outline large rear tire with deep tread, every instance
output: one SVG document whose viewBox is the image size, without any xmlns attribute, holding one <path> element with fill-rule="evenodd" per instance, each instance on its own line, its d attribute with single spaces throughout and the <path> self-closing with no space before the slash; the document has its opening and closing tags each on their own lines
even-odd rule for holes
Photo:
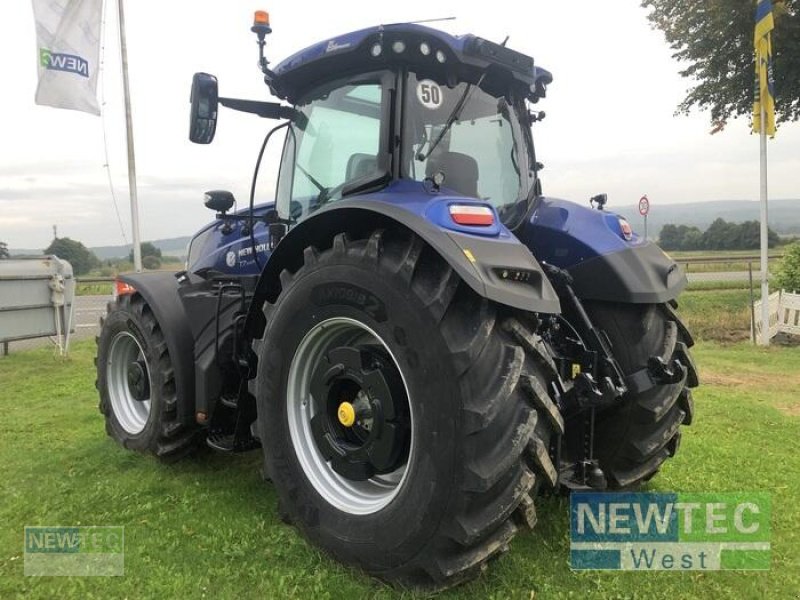
<svg viewBox="0 0 800 600">
<path fill-rule="evenodd" d="M 195 423 L 180 419 L 173 365 L 161 328 L 152 310 L 139 293 L 123 295 L 107 305 L 107 315 L 101 318 L 101 331 L 97 339 L 97 354 L 95 361 L 97 372 L 96 387 L 100 395 L 99 410 L 104 415 L 107 434 L 125 448 L 153 455 L 165 462 L 174 462 L 192 452 L 199 444 L 199 428 Z M 147 397 L 147 404 L 131 401 L 132 389 L 125 383 L 126 376 L 131 368 L 137 369 L 136 376 L 144 379 L 140 393 Z M 121 358 L 128 364 L 118 364 Z"/>
<path fill-rule="evenodd" d="M 675 382 L 661 383 L 626 393 L 622 405 L 598 414 L 595 433 L 595 455 L 609 480 L 609 487 L 613 489 L 635 489 L 653 477 L 665 461 L 676 454 L 680 445 L 682 425 L 690 425 L 695 411 L 691 389 L 698 384 L 697 370 L 689 353 L 693 340 L 670 304 L 631 304 L 592 302 L 585 305 L 594 324 L 606 333 L 612 345 L 612 351 L 624 374 L 628 377 L 647 368 L 652 357 L 660 358 L 666 365 L 673 365 L 677 360 L 685 370 L 684 376 Z"/>
<path fill-rule="evenodd" d="M 265 470 L 277 489 L 281 514 L 311 540 L 336 558 L 386 580 L 415 587 L 444 588 L 480 574 L 490 560 L 502 553 L 520 527 L 534 524 L 536 517 L 532 499 L 541 484 L 553 486 L 557 475 L 549 454 L 552 433 L 563 431 L 563 422 L 548 394 L 552 362 L 531 325 L 533 316 L 500 307 L 475 294 L 440 256 L 410 231 L 378 231 L 365 239 L 352 240 L 340 233 L 329 249 L 306 248 L 303 265 L 294 273 L 282 272 L 281 291 L 275 303 L 265 305 L 266 326 L 262 338 L 253 343 L 259 366 L 254 388 L 258 406 L 258 427 L 264 450 Z M 295 381 L 293 359 L 306 345 L 305 339 L 325 323 L 350 323 L 371 333 L 392 357 L 406 385 L 412 431 L 403 478 L 387 501 L 377 510 L 336 506 L 328 498 L 338 498 L 302 467 L 300 458 L 309 451 L 298 446 L 297 427 L 290 429 L 295 403 L 310 400 L 289 395 L 286 382 Z"/>
</svg>

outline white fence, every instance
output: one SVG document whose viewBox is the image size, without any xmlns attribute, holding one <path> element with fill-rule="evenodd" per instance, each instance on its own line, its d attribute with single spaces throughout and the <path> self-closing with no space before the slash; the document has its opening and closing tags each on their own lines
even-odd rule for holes
<svg viewBox="0 0 800 600">
<path fill-rule="evenodd" d="M 773 292 L 769 297 L 769 338 L 773 337 L 779 333 L 786 333 L 800 336 L 800 294 L 783 291 Z M 755 324 L 751 323 L 751 331 L 755 325 L 755 338 L 760 344 L 761 340 L 762 323 L 760 319 L 762 302 L 758 301 L 754 303 Z"/>
</svg>

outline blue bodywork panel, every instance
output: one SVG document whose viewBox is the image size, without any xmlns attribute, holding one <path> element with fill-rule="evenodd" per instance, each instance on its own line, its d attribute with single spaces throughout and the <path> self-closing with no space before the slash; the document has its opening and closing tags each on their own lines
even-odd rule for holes
<svg viewBox="0 0 800 600">
<path fill-rule="evenodd" d="M 531 250 L 538 260 L 551 264 L 560 268 L 568 268 L 590 259 L 645 245 L 645 240 L 635 232 L 630 241 L 626 240 L 623 234 L 620 222 L 621 217 L 611 212 L 598 210 L 560 199 L 541 198 L 529 221 L 525 223 L 519 234 L 520 238 Z"/>
<path fill-rule="evenodd" d="M 594 210 L 565 200 L 541 198 L 528 221 L 522 225 L 517 234 L 538 260 L 563 268 L 568 268 L 590 259 L 643 245 L 645 240 L 635 233 L 629 242 L 624 239 L 619 216 L 611 212 Z M 364 199 L 394 205 L 426 219 L 441 229 L 493 239 L 502 242 L 516 242 L 518 238 L 501 223 L 492 204 L 462 196 L 445 188 L 438 193 L 429 191 L 424 183 L 403 179 L 394 181 L 381 191 L 363 195 Z M 192 241 L 189 254 L 189 271 L 196 272 L 209 269 L 229 275 L 259 275 L 270 256 L 268 232 L 262 218 L 266 211 L 274 207 L 272 202 L 255 207 L 256 222 L 254 233 L 258 262 L 254 259 L 252 242 L 249 235 L 242 235 L 242 228 L 248 224 L 244 221 L 231 222 L 232 232 L 222 234 L 223 221 L 216 220 L 201 230 Z M 466 226 L 455 223 L 449 214 L 449 206 L 455 204 L 489 207 L 495 215 L 495 223 L 490 226 Z M 246 215 L 247 209 L 235 214 Z"/>
<path fill-rule="evenodd" d="M 396 205 L 428 220 L 443 229 L 503 241 L 517 241 L 512 233 L 502 225 L 494 208 L 491 204 L 462 196 L 445 188 L 439 193 L 429 192 L 423 183 L 410 180 L 396 180 L 379 192 L 364 195 L 365 199 Z M 255 220 L 254 235 L 258 261 L 254 258 L 252 241 L 249 235 L 242 235 L 242 229 L 248 225 L 246 221 L 230 221 L 232 231 L 226 234 L 222 233 L 223 221 L 218 219 L 206 226 L 194 236 L 189 249 L 188 270 L 194 273 L 208 269 L 229 275 L 259 275 L 271 254 L 269 247 L 269 234 L 262 218 L 266 211 L 274 207 L 274 202 L 255 206 Z M 466 226 L 455 223 L 448 212 L 451 204 L 489 207 L 495 215 L 494 224 L 489 226 Z M 248 215 L 247 209 L 234 214 Z"/>
<path fill-rule="evenodd" d="M 267 210 L 274 208 L 274 202 L 254 206 L 254 232 L 258 261 L 254 258 L 251 237 L 243 233 L 249 225 L 247 221 L 229 221 L 231 232 L 223 233 L 223 220 L 217 219 L 200 230 L 193 238 L 189 247 L 187 263 L 187 270 L 194 273 L 210 269 L 228 275 L 258 275 L 268 259 L 270 254 L 268 246 L 269 235 L 263 217 Z M 241 216 L 249 215 L 249 209 L 243 209 L 234 214 Z"/>
</svg>

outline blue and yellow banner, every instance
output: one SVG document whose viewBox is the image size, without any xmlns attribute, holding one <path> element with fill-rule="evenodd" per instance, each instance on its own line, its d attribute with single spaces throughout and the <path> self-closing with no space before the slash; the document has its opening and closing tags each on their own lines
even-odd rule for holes
<svg viewBox="0 0 800 600">
<path fill-rule="evenodd" d="M 774 28 L 774 20 L 771 0 L 757 0 L 754 37 L 756 78 L 755 79 L 755 94 L 753 114 L 753 133 L 761 133 L 761 122 L 762 102 L 765 119 L 764 130 L 770 137 L 774 136 L 776 131 L 771 39 L 771 32 Z"/>
</svg>

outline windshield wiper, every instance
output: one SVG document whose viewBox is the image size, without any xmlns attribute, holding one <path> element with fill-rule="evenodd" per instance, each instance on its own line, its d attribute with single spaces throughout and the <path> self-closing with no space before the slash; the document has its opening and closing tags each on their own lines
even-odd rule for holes
<svg viewBox="0 0 800 600">
<path fill-rule="evenodd" d="M 444 126 L 436 138 L 429 146 L 427 152 L 419 152 L 416 156 L 416 160 L 420 162 L 424 161 L 429 157 L 451 128 L 460 115 L 468 101 L 474 88 L 480 87 L 485 77 L 486 73 L 485 70 L 475 85 L 469 84 L 448 117 Z"/>
<path fill-rule="evenodd" d="M 316 200 L 316 209 L 320 208 L 329 202 L 335 199 L 341 199 L 348 196 L 355 195 L 382 188 L 390 181 L 391 177 L 389 173 L 383 169 L 372 174 L 349 180 L 331 188 L 325 188 L 321 190 Z"/>
</svg>

